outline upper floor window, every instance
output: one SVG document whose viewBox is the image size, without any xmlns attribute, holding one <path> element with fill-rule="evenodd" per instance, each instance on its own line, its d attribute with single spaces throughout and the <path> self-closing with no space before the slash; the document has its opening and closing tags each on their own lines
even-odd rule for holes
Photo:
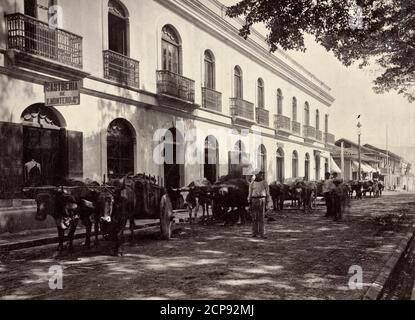
<svg viewBox="0 0 415 320">
<path fill-rule="evenodd" d="M 49 23 L 51 16 L 52 11 L 49 9 L 53 6 L 57 4 L 57 0 L 24 0 L 24 14 L 45 22 Z"/>
<path fill-rule="evenodd" d="M 241 68 L 238 66 L 237 65 L 234 69 L 234 94 L 235 98 L 243 99 L 243 76 Z"/>
<path fill-rule="evenodd" d="M 176 30 L 170 25 L 165 25 L 162 30 L 162 65 L 163 69 L 174 73 L 181 74 L 182 70 L 181 65 L 181 41 L 179 36 Z"/>
<path fill-rule="evenodd" d="M 292 121 L 297 122 L 297 117 L 298 119 L 297 112 L 297 101 L 296 97 L 293 97 L 292 104 Z"/>
<path fill-rule="evenodd" d="M 215 89 L 215 59 L 213 54 L 210 50 L 206 50 L 204 54 L 204 58 L 205 76 L 205 87 L 209 89 Z"/>
<path fill-rule="evenodd" d="M 306 102 L 304 108 L 304 123 L 306 126 L 310 126 L 310 107 L 308 102 Z"/>
<path fill-rule="evenodd" d="M 278 115 L 282 115 L 283 113 L 283 97 L 281 89 L 278 89 L 277 92 L 277 113 Z"/>
<path fill-rule="evenodd" d="M 320 115 L 319 110 L 316 110 L 316 130 L 320 130 Z"/>
<path fill-rule="evenodd" d="M 125 56 L 128 56 L 128 27 L 129 29 L 128 13 L 126 9 L 120 1 L 116 0 L 110 0 L 108 3 L 108 30 L 109 40 L 108 46 L 111 51 L 118 53 Z"/>
<path fill-rule="evenodd" d="M 264 83 L 262 79 L 260 77 L 257 82 L 257 86 L 258 104 L 258 108 L 264 109 Z"/>
</svg>

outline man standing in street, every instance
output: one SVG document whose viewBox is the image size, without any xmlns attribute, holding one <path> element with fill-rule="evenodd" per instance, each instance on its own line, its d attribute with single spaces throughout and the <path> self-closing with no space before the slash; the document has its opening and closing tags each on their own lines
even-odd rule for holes
<svg viewBox="0 0 415 320">
<path fill-rule="evenodd" d="M 252 233 L 252 237 L 260 236 L 262 238 L 266 239 L 265 232 L 265 224 L 264 226 L 265 213 L 269 206 L 268 205 L 271 201 L 268 184 L 264 178 L 264 172 L 259 170 L 258 170 L 249 186 L 249 191 L 248 202 L 250 205 L 250 209 L 252 217 L 253 222 Z"/>
<path fill-rule="evenodd" d="M 330 173 L 326 171 L 325 176 L 325 180 L 323 184 L 323 193 L 327 209 L 326 216 L 326 217 L 330 217 L 334 216 L 333 200 L 333 193 L 335 189 L 335 184 L 334 184 L 332 179 L 330 179 Z"/>
</svg>

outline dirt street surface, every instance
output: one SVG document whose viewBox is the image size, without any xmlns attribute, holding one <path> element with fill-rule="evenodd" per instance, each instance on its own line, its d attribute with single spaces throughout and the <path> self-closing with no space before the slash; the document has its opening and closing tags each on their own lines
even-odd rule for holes
<svg viewBox="0 0 415 320">
<path fill-rule="evenodd" d="M 105 243 L 98 249 L 85 251 L 77 244 L 75 257 L 54 258 L 55 245 L 15 252 L 1 257 L 0 270 L 0 299 L 7 299 L 272 299 L 361 299 L 415 219 L 415 194 L 395 194 L 378 199 L 352 200 L 350 212 L 343 221 L 335 222 L 324 217 L 324 208 L 320 207 L 313 214 L 305 215 L 300 211 L 286 210 L 282 213 L 273 213 L 266 226 L 268 239 L 250 238 L 250 226 L 224 226 L 219 224 L 203 225 L 180 225 L 171 241 L 166 242 L 159 239 L 159 231 L 155 229 L 140 231 L 135 244 L 125 243 L 124 256 L 119 258 L 108 255 L 108 249 Z M 56 265 L 63 267 L 63 290 L 53 290 L 49 289 L 49 268 Z M 363 271 L 363 289 L 351 290 L 348 285 L 350 277 L 349 270 L 350 266 L 360 266 Z"/>
</svg>

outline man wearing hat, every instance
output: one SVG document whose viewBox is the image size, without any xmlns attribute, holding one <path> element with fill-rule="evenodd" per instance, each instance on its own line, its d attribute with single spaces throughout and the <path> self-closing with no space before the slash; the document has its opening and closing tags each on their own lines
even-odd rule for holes
<svg viewBox="0 0 415 320">
<path fill-rule="evenodd" d="M 250 209 L 253 221 L 252 233 L 252 237 L 260 236 L 261 238 L 265 238 L 265 226 L 264 224 L 265 212 L 269 203 L 271 202 L 271 198 L 268 185 L 264 177 L 264 172 L 261 170 L 257 170 L 254 172 L 254 176 L 250 184 L 249 189 L 248 202 L 250 205 Z"/>
</svg>

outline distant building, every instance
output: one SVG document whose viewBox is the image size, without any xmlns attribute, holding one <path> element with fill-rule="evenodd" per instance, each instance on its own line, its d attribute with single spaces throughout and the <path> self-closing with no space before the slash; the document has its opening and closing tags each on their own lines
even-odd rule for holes
<svg viewBox="0 0 415 320">
<path fill-rule="evenodd" d="M 392 152 L 378 148 L 369 144 L 366 144 L 361 147 L 361 175 L 362 179 L 378 179 L 384 182 L 387 189 L 393 189 L 411 191 L 415 190 L 415 184 L 414 177 L 411 173 L 411 164 L 400 156 Z M 358 158 L 359 148 L 358 144 L 347 139 L 342 138 L 336 141 L 333 151 L 333 158 L 338 166 L 341 167 L 341 145 L 344 144 L 344 180 L 357 180 L 358 178 L 359 156 Z"/>
</svg>

